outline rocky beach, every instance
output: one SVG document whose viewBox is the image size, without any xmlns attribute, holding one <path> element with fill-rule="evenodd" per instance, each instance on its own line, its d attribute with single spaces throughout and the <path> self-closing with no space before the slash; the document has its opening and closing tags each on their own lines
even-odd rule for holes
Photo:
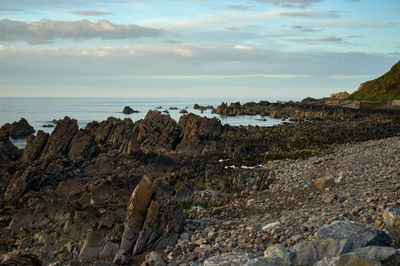
<svg viewBox="0 0 400 266">
<path fill-rule="evenodd" d="M 399 227 L 400 219 L 399 171 L 400 151 L 400 113 L 395 109 L 357 109 L 345 107 L 334 98 L 318 99 L 308 98 L 299 102 L 273 103 L 263 102 L 222 104 L 216 107 L 203 107 L 225 115 L 259 115 L 286 120 L 283 124 L 271 127 L 223 125 L 218 119 L 184 113 L 177 122 L 167 114 L 150 110 L 144 119 L 138 120 L 112 118 L 99 122 L 94 121 L 80 129 L 76 120 L 68 117 L 58 121 L 51 135 L 39 130 L 33 136 L 31 127 L 25 119 L 0 127 L 0 164 L 1 182 L 0 245 L 1 263 L 7 265 L 262 265 L 400 265 Z M 26 148 L 17 149 L 9 139 L 15 135 L 28 136 Z"/>
</svg>

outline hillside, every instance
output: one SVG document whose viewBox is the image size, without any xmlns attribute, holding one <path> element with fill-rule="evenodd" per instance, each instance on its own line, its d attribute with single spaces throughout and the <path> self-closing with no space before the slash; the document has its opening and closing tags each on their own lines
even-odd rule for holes
<svg viewBox="0 0 400 266">
<path fill-rule="evenodd" d="M 400 60 L 391 69 L 391 70 L 382 76 L 374 80 L 369 81 L 362 83 L 357 91 L 356 91 L 345 99 L 352 100 L 369 100 L 374 101 L 386 98 L 396 99 L 400 99 Z"/>
</svg>

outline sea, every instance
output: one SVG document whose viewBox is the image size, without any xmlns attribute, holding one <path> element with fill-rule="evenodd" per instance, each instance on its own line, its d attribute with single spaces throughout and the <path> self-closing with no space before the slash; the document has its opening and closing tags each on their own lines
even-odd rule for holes
<svg viewBox="0 0 400 266">
<path fill-rule="evenodd" d="M 224 116 L 213 114 L 208 110 L 202 112 L 193 108 L 196 103 L 203 106 L 211 105 L 216 107 L 224 101 L 225 103 L 237 102 L 243 103 L 252 101 L 257 102 L 264 100 L 274 102 L 278 99 L 242 98 L 135 98 L 0 98 L 0 126 L 9 123 L 25 118 L 36 131 L 41 130 L 50 134 L 55 127 L 45 127 L 45 125 L 51 125 L 55 126 L 54 120 L 63 119 L 66 115 L 77 120 L 80 128 L 84 128 L 89 122 L 96 121 L 102 121 L 110 117 L 114 117 L 123 119 L 128 117 L 134 121 L 144 118 L 146 114 L 149 110 L 154 110 L 167 111 L 172 118 L 178 121 L 181 115 L 180 110 L 184 109 L 191 113 L 211 118 L 216 117 L 221 120 L 221 124 L 228 124 L 236 126 L 242 125 L 272 126 L 283 123 L 282 119 L 276 119 L 268 117 L 254 116 Z M 19 138 L 10 140 L 19 148 L 24 148 L 26 144 L 26 138 Z M 121 112 L 125 106 L 129 106 L 133 109 L 140 112 L 126 115 Z M 291 99 L 282 99 L 285 100 L 293 100 Z"/>
</svg>

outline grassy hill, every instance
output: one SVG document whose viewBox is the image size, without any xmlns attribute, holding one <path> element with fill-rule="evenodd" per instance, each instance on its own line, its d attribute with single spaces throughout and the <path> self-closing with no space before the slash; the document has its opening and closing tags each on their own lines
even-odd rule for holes
<svg viewBox="0 0 400 266">
<path fill-rule="evenodd" d="M 346 98 L 348 100 L 364 100 L 375 101 L 386 98 L 396 99 L 400 99 L 400 60 L 391 69 L 391 70 L 382 76 L 374 80 L 368 81 L 361 84 L 358 90 Z"/>
</svg>

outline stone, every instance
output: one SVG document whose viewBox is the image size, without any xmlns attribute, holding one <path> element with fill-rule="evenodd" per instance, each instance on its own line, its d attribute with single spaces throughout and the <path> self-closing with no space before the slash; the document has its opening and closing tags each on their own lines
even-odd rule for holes
<svg viewBox="0 0 400 266">
<path fill-rule="evenodd" d="M 399 255 L 393 247 L 370 246 L 368 246 L 366 247 L 365 247 L 354 249 L 350 252 L 357 254 L 362 257 L 367 257 L 379 261 L 384 265 L 399 265 L 400 261 L 398 255 Z"/>
<path fill-rule="evenodd" d="M 277 222 L 270 223 L 262 227 L 262 228 L 263 231 L 267 231 L 271 230 L 276 227 L 279 226 L 280 226 L 281 223 L 279 221 L 275 221 Z"/>
<path fill-rule="evenodd" d="M 129 106 L 125 106 L 122 112 L 124 114 L 128 114 L 137 113 L 140 111 L 134 110 Z"/>
<path fill-rule="evenodd" d="M 352 241 L 354 248 L 367 246 L 370 245 L 387 246 L 391 245 L 391 240 L 389 236 L 383 232 L 370 227 L 368 227 L 360 223 L 347 220 L 342 221 L 336 221 L 331 224 L 326 225 L 319 229 L 315 235 L 315 239 L 325 239 L 332 238 L 337 240 L 344 239 L 348 239 Z"/>
<path fill-rule="evenodd" d="M 214 257 L 209 258 L 204 261 L 204 266 L 240 266 L 244 265 L 249 266 L 272 266 L 273 264 L 268 263 L 265 259 L 257 257 L 254 255 L 250 253 L 222 253 L 224 254 L 214 256 Z"/>
<path fill-rule="evenodd" d="M 161 254 L 157 252 L 153 251 L 146 255 L 146 257 L 144 263 L 143 262 L 142 266 L 165 266 L 167 265 L 165 257 Z"/>
<path fill-rule="evenodd" d="M 131 257 L 126 251 L 126 250 L 121 249 L 119 250 L 118 250 L 114 258 L 113 263 L 119 265 L 132 264 L 132 262 L 133 262 Z"/>
<path fill-rule="evenodd" d="M 37 178 L 36 173 L 37 175 L 37 169 L 31 166 L 30 166 L 20 175 L 18 175 L 18 171 L 11 181 L 4 194 L 4 196 L 6 200 L 10 200 L 17 201 L 22 196 L 30 189 Z"/>
<path fill-rule="evenodd" d="M 79 259 L 83 261 L 93 260 L 98 258 L 100 254 L 103 249 L 105 244 L 104 240 L 100 234 L 99 234 L 95 231 L 91 231 L 87 236 L 84 243 L 80 253 L 79 255 Z"/>
<path fill-rule="evenodd" d="M 15 138 L 22 137 L 26 137 L 35 132 L 34 128 L 30 125 L 29 124 L 27 120 L 23 118 L 21 118 L 18 122 L 14 122 L 10 125 L 9 132 L 10 136 Z"/>
<path fill-rule="evenodd" d="M 67 154 L 71 141 L 78 129 L 77 121 L 66 116 L 64 119 L 59 122 L 50 136 L 44 148 L 40 158 L 43 159 L 47 157 L 63 155 Z"/>
<path fill-rule="evenodd" d="M 27 253 L 26 251 L 16 250 L 14 250 L 9 253 L 3 255 L 1 262 L 2 265 L 42 265 L 42 262 L 36 255 Z"/>
<path fill-rule="evenodd" d="M 350 251 L 352 247 L 352 241 L 345 239 L 341 240 L 329 239 L 322 240 L 308 240 L 297 243 L 294 247 L 296 253 L 294 261 L 294 265 L 311 265 L 315 263 L 325 257 L 332 257 L 344 254 Z"/>
<path fill-rule="evenodd" d="M 82 160 L 88 160 L 96 156 L 100 153 L 100 149 L 98 148 L 97 144 L 94 140 L 94 136 L 89 135 L 88 133 L 83 130 L 79 130 L 74 136 L 72 139 L 68 149 L 68 154 L 69 158 L 75 161 Z"/>
<path fill-rule="evenodd" d="M 383 219 L 391 237 L 395 240 L 397 245 L 400 245 L 400 208 L 399 207 L 395 207 L 391 208 L 386 208 L 383 214 Z"/>
<path fill-rule="evenodd" d="M 286 247 L 282 247 L 282 246 L 278 244 L 276 245 L 271 245 L 267 247 L 264 253 L 264 258 L 269 259 L 273 259 L 277 258 L 282 260 L 288 263 L 293 263 L 294 260 L 296 256 L 296 251 L 292 248 Z"/>
<path fill-rule="evenodd" d="M 326 177 L 319 178 L 314 181 L 314 185 L 316 189 L 321 190 L 325 190 L 325 189 L 334 185 L 335 185 L 334 178 L 331 176 L 324 176 Z"/>
<path fill-rule="evenodd" d="M 135 255 L 141 253 L 146 250 L 159 250 L 169 246 L 174 246 L 183 228 L 184 214 L 181 206 L 176 200 L 173 195 L 173 188 L 161 178 L 156 179 L 144 176 L 133 192 L 131 196 L 126 219 L 124 232 L 122 237 L 121 248 Z"/>
<path fill-rule="evenodd" d="M 331 258 L 325 258 L 322 260 L 314 264 L 314 266 L 381 266 L 382 264 L 378 261 L 368 258 L 366 258 L 362 257 L 355 253 L 349 253 L 339 256 Z"/>
<path fill-rule="evenodd" d="M 251 199 L 247 201 L 247 205 L 246 206 L 247 208 L 254 207 L 256 204 L 256 200 L 255 199 Z"/>
<path fill-rule="evenodd" d="M 32 135 L 27 138 L 27 145 L 25 146 L 24 151 L 22 156 L 22 160 L 28 162 L 35 160 L 40 156 L 43 149 L 44 148 L 49 137 L 49 133 L 45 133 L 41 130 L 39 130 L 35 136 Z"/>
</svg>

